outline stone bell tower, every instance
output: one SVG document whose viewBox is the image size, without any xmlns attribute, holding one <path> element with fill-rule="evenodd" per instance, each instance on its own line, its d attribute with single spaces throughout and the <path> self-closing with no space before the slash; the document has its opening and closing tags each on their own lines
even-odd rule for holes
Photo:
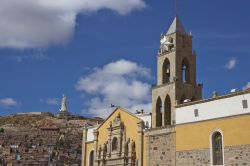
<svg viewBox="0 0 250 166">
<path fill-rule="evenodd" d="M 166 33 L 161 35 L 160 42 L 160 48 L 157 57 L 157 85 L 152 88 L 152 128 L 175 124 L 175 106 L 184 102 L 188 102 L 198 100 L 202 98 L 202 84 L 196 84 L 196 55 L 192 48 L 192 35 L 187 33 L 182 25 L 178 16 L 176 16 L 170 27 Z"/>
</svg>

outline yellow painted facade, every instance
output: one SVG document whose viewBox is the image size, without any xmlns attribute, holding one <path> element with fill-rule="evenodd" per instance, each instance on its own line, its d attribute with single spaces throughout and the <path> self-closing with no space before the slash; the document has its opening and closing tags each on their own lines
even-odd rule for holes
<svg viewBox="0 0 250 166">
<path fill-rule="evenodd" d="M 109 123 L 115 119 L 118 115 L 119 113 L 120 115 L 122 123 L 123 122 L 126 129 L 126 137 L 127 137 L 135 141 L 137 146 L 138 142 L 138 137 L 137 130 L 138 132 L 137 123 L 141 121 L 140 119 L 129 113 L 120 108 L 118 108 L 114 113 L 109 116 L 105 122 L 97 129 L 99 134 L 98 139 L 98 146 L 104 144 L 108 139 L 108 135 L 107 128 L 109 127 Z M 138 150 L 136 147 L 137 156 L 138 158 Z"/>
<path fill-rule="evenodd" d="M 215 120 L 206 121 L 194 123 L 179 125 L 176 126 L 176 151 L 180 151 L 200 149 L 210 148 L 210 138 L 211 132 L 218 129 L 222 131 L 223 136 L 224 140 L 224 147 L 229 146 L 233 146 L 250 144 L 250 115 L 241 115 L 243 116 L 239 116 L 228 118 L 226 118 Z"/>
<path fill-rule="evenodd" d="M 87 166 L 89 161 L 88 162 L 89 158 L 89 155 L 92 149 L 93 151 L 94 149 L 94 143 L 92 142 L 88 142 L 86 143 L 85 144 L 85 148 L 86 146 L 85 151 L 85 155 L 86 153 L 85 160 L 85 165 Z"/>
<path fill-rule="evenodd" d="M 121 108 L 117 108 L 100 126 L 96 129 L 98 133 L 97 144 L 96 148 L 97 147 L 101 146 L 108 141 L 108 130 L 110 122 L 112 122 L 119 114 L 120 119 L 124 126 L 126 131 L 126 137 L 131 139 L 129 140 L 131 140 L 135 141 L 136 149 L 136 158 L 138 158 L 140 153 L 138 152 L 140 151 L 138 146 L 137 146 L 139 143 L 142 143 L 142 148 L 144 148 L 143 143 L 143 139 L 142 142 L 139 140 L 141 140 L 138 135 L 138 129 L 137 124 L 142 121 L 141 119 L 137 117 L 133 114 L 126 111 Z M 95 145 L 93 141 L 91 142 L 86 142 L 85 145 L 86 146 L 85 150 L 85 165 L 87 166 L 88 164 L 88 157 L 90 153 L 91 150 L 93 150 Z"/>
</svg>

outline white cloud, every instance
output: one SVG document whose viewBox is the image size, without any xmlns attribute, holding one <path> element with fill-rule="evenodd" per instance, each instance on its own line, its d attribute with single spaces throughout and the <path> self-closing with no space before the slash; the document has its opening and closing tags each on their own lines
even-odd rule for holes
<svg viewBox="0 0 250 166">
<path fill-rule="evenodd" d="M 48 98 L 46 101 L 47 104 L 50 105 L 58 105 L 59 103 L 59 99 L 57 98 Z"/>
<path fill-rule="evenodd" d="M 250 82 L 248 82 L 243 88 L 243 90 L 249 89 L 250 87 Z"/>
<path fill-rule="evenodd" d="M 0 1 L 0 47 L 5 48 L 17 48 L 21 49 L 28 48 L 41 48 L 56 44 L 63 44 L 70 40 L 73 34 L 76 23 L 76 18 L 78 14 L 83 13 L 95 12 L 102 9 L 106 9 L 114 11 L 122 15 L 127 14 L 134 10 L 143 8 L 146 6 L 144 0 L 34 0 L 8 0 L 6 1 Z"/>
<path fill-rule="evenodd" d="M 225 64 L 225 68 L 229 70 L 234 69 L 238 63 L 238 61 L 235 57 L 231 57 L 233 58 L 230 58 L 228 62 Z"/>
<path fill-rule="evenodd" d="M 137 109 L 145 109 L 145 111 L 150 111 L 149 107 L 151 98 L 151 86 L 147 83 L 140 81 L 140 79 L 147 79 L 151 77 L 150 70 L 133 62 L 122 59 L 115 62 L 112 62 L 106 65 L 101 68 L 96 68 L 89 74 L 80 78 L 75 86 L 78 91 L 82 91 L 92 96 L 92 98 L 87 102 L 88 109 L 84 110 L 86 114 L 91 114 L 95 116 L 100 116 L 104 117 L 108 115 L 112 109 L 109 109 L 110 104 L 123 107 L 133 112 Z"/>
<path fill-rule="evenodd" d="M 19 105 L 20 103 L 14 100 L 13 98 L 8 97 L 6 98 L 0 99 L 0 106 L 5 107 L 14 107 Z"/>
</svg>

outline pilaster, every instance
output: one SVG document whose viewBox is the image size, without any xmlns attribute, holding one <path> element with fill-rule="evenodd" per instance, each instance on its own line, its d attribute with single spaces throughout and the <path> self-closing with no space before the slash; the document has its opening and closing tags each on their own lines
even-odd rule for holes
<svg viewBox="0 0 250 166">
<path fill-rule="evenodd" d="M 138 151 L 138 166 L 143 166 L 143 125 L 144 125 L 143 121 L 141 121 L 137 123 L 138 131 L 137 130 L 138 135 L 138 139 L 137 143 L 138 143 L 137 147 Z"/>
<path fill-rule="evenodd" d="M 98 158 L 97 159 L 98 155 L 97 156 L 98 153 L 98 131 L 96 130 L 94 130 L 94 159 L 97 160 Z M 94 166 L 97 166 L 99 164 L 96 162 L 94 162 Z"/>
<path fill-rule="evenodd" d="M 87 139 L 87 128 L 85 128 L 83 129 L 82 144 L 82 161 L 81 165 L 84 166 L 85 165 L 86 157 L 86 146 L 85 146 Z"/>
</svg>

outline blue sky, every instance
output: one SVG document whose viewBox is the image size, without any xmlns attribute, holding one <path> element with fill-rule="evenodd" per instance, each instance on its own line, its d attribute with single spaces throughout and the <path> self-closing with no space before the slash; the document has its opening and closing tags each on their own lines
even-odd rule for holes
<svg viewBox="0 0 250 166">
<path fill-rule="evenodd" d="M 68 0 L 54 1 L 42 0 L 35 2 L 31 0 L 25 0 L 21 2 L 17 0 L 10 0 L 6 2 L 0 2 L 0 64 L 0 115 L 21 112 L 48 111 L 55 113 L 60 109 L 60 97 L 64 94 L 68 97 L 68 111 L 88 116 L 92 115 L 105 116 L 110 112 L 108 108 L 111 103 L 128 108 L 132 111 L 138 108 L 150 109 L 151 91 L 151 84 L 156 84 L 156 56 L 159 45 L 160 34 L 168 29 L 175 15 L 175 2 L 171 0 L 161 0 L 153 1 L 133 0 L 129 1 L 121 0 L 109 0 L 105 1 L 95 0 L 74 0 L 74 3 Z M 197 82 L 204 83 L 203 97 L 208 98 L 215 89 L 220 94 L 228 93 L 233 88 L 241 89 L 250 82 L 249 66 L 250 62 L 250 17 L 249 10 L 250 2 L 245 0 L 234 1 L 230 0 L 212 0 L 208 1 L 192 0 L 187 1 L 179 0 L 179 16 L 186 30 L 193 33 L 193 46 L 197 53 Z"/>
</svg>

